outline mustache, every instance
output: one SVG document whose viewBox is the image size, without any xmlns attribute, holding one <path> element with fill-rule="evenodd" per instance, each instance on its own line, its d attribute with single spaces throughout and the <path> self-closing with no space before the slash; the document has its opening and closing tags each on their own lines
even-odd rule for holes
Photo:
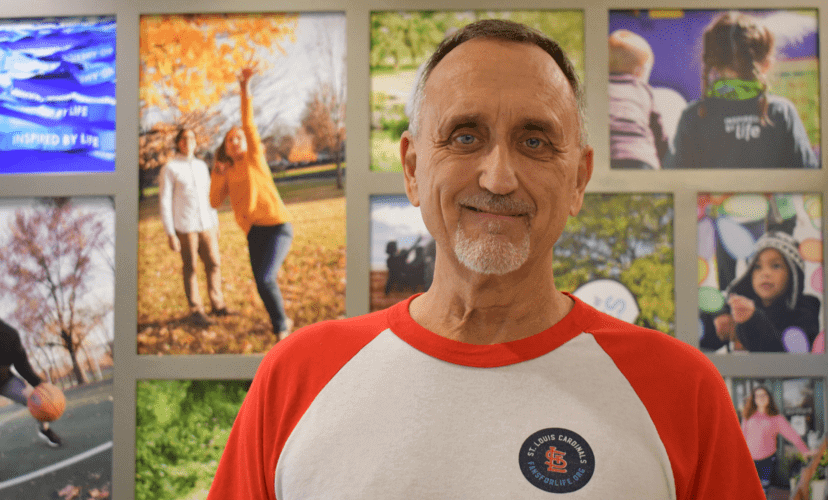
<svg viewBox="0 0 828 500">
<path fill-rule="evenodd" d="M 463 206 L 471 207 L 478 210 L 497 214 L 518 215 L 523 215 L 534 216 L 537 210 L 536 206 L 532 203 L 506 195 L 495 194 L 487 191 L 484 191 L 464 197 L 457 202 Z"/>
</svg>

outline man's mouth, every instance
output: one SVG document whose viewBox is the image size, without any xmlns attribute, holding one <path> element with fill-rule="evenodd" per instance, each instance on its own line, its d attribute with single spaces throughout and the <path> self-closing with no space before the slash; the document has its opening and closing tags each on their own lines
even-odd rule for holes
<svg viewBox="0 0 828 500">
<path fill-rule="evenodd" d="M 462 207 L 474 212 L 490 215 L 496 216 L 513 217 L 519 217 L 528 215 L 527 213 L 513 212 L 509 212 L 497 210 L 493 210 L 467 205 L 461 205 Z"/>
</svg>

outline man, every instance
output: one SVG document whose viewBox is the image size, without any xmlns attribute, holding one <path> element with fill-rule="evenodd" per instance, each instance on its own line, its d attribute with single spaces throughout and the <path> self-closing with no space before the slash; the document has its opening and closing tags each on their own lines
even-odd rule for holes
<svg viewBox="0 0 828 500">
<path fill-rule="evenodd" d="M 161 170 L 159 186 L 159 209 L 170 248 L 181 254 L 185 294 L 187 298 L 190 312 L 190 321 L 197 326 L 205 327 L 213 323 L 206 315 L 199 290 L 196 272 L 196 263 L 199 256 L 204 263 L 207 276 L 208 294 L 211 302 L 213 315 L 224 316 L 228 314 L 222 291 L 218 237 L 218 219 L 216 210 L 211 207 L 209 199 L 210 177 L 206 164 L 195 157 L 196 139 L 194 131 L 182 127 L 175 138 L 176 154 Z"/>
<path fill-rule="evenodd" d="M 37 386 L 41 384 L 42 380 L 33 370 L 23 347 L 18 331 L 0 319 L 0 395 L 24 406 L 27 406 L 28 398 Z M 61 447 L 62 441 L 59 437 L 49 426 L 48 422 L 39 422 L 38 436 L 51 447 Z M 23 379 L 13 374 L 10 369 L 12 365 Z M 26 381 L 32 385 L 27 386 Z"/>
<path fill-rule="evenodd" d="M 569 216 L 578 212 L 593 167 L 593 150 L 584 143 L 579 86 L 571 65 L 556 43 L 518 24 L 484 20 L 461 30 L 437 49 L 420 81 L 412 124 L 400 143 L 409 200 L 419 207 L 438 250 L 433 283 L 427 292 L 381 312 L 306 328 L 272 351 L 263 362 L 235 424 L 214 481 L 210 498 L 296 499 L 531 498 L 604 499 L 661 499 L 764 498 L 723 379 L 699 351 L 666 335 L 620 322 L 553 288 L 553 247 Z"/>
</svg>

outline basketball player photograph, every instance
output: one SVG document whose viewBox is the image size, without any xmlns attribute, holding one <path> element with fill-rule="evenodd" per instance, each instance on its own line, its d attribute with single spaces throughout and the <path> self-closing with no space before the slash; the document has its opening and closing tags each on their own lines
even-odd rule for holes
<svg viewBox="0 0 828 500">
<path fill-rule="evenodd" d="M 60 417 L 65 407 L 65 397 L 58 387 L 42 380 L 34 371 L 23 347 L 18 331 L 0 319 L 0 395 L 17 403 L 28 407 L 34 419 L 38 421 L 38 436 L 47 444 L 52 447 L 59 447 L 62 443 L 61 439 L 50 427 L 49 422 L 56 420 Z M 12 365 L 19 376 L 15 375 L 11 370 Z"/>
</svg>

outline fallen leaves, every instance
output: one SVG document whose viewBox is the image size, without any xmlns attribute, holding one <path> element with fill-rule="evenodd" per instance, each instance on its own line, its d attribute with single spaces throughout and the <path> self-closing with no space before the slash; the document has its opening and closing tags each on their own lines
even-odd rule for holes
<svg viewBox="0 0 828 500">
<path fill-rule="evenodd" d="M 68 484 L 57 493 L 59 497 L 65 500 L 74 500 L 82 498 L 82 488 L 71 484 Z M 92 488 L 88 493 L 87 500 L 94 500 L 110 498 L 110 493 L 107 487 L 101 488 Z"/>
<path fill-rule="evenodd" d="M 215 323 L 205 328 L 190 323 L 181 274 L 181 260 L 179 255 L 169 249 L 161 223 L 156 213 L 142 208 L 144 215 L 139 223 L 138 290 L 138 320 L 137 341 L 139 354 L 183 354 L 256 353 L 268 351 L 277 341 L 255 285 L 250 267 L 246 236 L 236 224 L 230 210 L 220 212 L 221 233 L 219 242 L 222 261 L 223 290 L 228 307 L 234 314 L 222 317 L 210 317 Z M 340 198 L 314 199 L 293 203 L 288 206 L 293 216 L 294 238 L 291 249 L 279 273 L 278 282 L 284 298 L 287 313 L 294 321 L 294 329 L 324 320 L 345 317 L 346 254 L 345 245 L 345 199 Z M 209 313 L 206 282 L 201 265 L 199 271 L 199 288 Z"/>
</svg>

